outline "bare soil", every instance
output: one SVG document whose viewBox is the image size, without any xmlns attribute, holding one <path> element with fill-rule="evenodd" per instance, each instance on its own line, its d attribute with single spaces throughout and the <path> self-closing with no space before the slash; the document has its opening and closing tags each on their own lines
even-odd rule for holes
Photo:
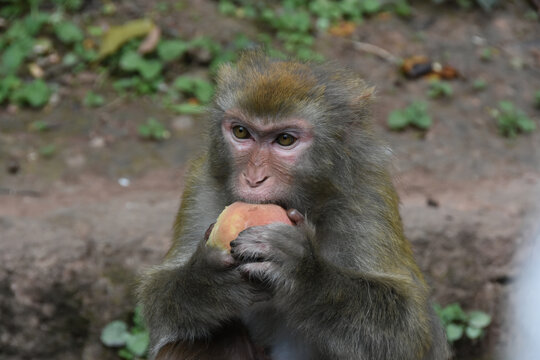
<svg viewBox="0 0 540 360">
<path fill-rule="evenodd" d="M 170 230 L 181 192 L 186 161 L 204 145 L 204 118 L 178 117 L 164 110 L 158 100 L 117 98 L 110 92 L 107 106 L 93 111 L 81 106 L 82 97 L 95 80 L 89 72 L 71 78 L 74 87 L 61 87 L 59 105 L 38 111 L 0 109 L 0 339 L 0 359 L 113 359 L 116 354 L 99 343 L 100 329 L 113 319 L 128 319 L 135 302 L 131 291 L 138 271 L 159 262 L 169 246 Z M 388 113 L 416 99 L 427 100 L 427 80 L 406 81 L 394 66 L 370 54 L 359 52 L 351 40 L 320 34 L 316 47 L 328 58 L 353 69 L 378 89 L 373 111 L 377 130 L 395 153 L 393 172 L 402 203 L 401 210 L 407 235 L 411 241 L 438 303 L 460 302 L 465 309 L 482 309 L 495 318 L 486 336 L 477 342 L 461 341 L 456 345 L 456 359 L 499 359 L 510 338 L 507 309 L 521 263 L 530 248 L 532 236 L 538 229 L 540 189 L 540 131 L 513 139 L 502 138 L 490 113 L 500 100 L 511 100 L 539 124 L 540 111 L 533 106 L 533 92 L 540 89 L 540 23 L 525 18 L 529 6 L 523 1 L 490 13 L 424 5 L 415 6 L 415 15 L 410 21 L 382 14 L 359 25 L 352 39 L 377 45 L 400 57 L 421 54 L 458 68 L 462 77 L 451 82 L 455 93 L 450 99 L 428 100 L 434 124 L 425 134 L 412 130 L 390 133 L 386 124 Z M 225 41 L 238 32 L 254 33 L 254 25 L 217 16 L 216 2 L 189 0 L 188 11 L 164 14 L 158 20 L 171 31 L 188 36 L 204 32 Z M 172 130 L 172 138 L 161 143 L 143 141 L 137 137 L 136 127 L 150 116 L 158 118 Z M 46 134 L 26 131 L 30 122 L 40 119 L 58 125 Z M 38 155 L 39 147 L 54 142 L 59 152 L 50 159 Z M 144 13 L 149 7 L 148 2 L 137 1 L 124 6 L 131 12 Z M 484 92 L 474 92 L 471 83 L 481 77 L 489 84 Z M 496 50 L 490 62 L 480 60 L 480 51 L 489 46 Z M 129 179 L 129 186 L 120 186 L 120 178 Z"/>
</svg>

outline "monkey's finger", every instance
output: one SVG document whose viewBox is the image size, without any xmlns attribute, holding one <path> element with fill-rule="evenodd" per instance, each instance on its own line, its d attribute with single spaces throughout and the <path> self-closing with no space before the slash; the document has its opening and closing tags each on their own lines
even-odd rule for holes
<svg viewBox="0 0 540 360">
<path fill-rule="evenodd" d="M 247 263 L 239 266 L 238 268 L 242 275 L 246 277 L 247 279 L 251 280 L 266 281 L 271 280 L 272 277 L 271 274 L 275 273 L 275 269 L 276 265 L 274 263 L 265 261 L 267 262 Z"/>
<path fill-rule="evenodd" d="M 304 216 L 297 210 L 293 208 L 287 210 L 287 214 L 290 220 L 296 225 L 302 224 L 304 221 Z"/>
<path fill-rule="evenodd" d="M 225 250 L 214 248 L 207 248 L 207 261 L 210 266 L 218 268 L 233 268 L 236 264 L 235 258 Z"/>
<path fill-rule="evenodd" d="M 208 240 L 211 233 L 215 224 L 216 223 L 214 223 L 210 224 L 210 225 L 206 231 L 204 236 L 204 240 L 206 241 Z"/>
</svg>

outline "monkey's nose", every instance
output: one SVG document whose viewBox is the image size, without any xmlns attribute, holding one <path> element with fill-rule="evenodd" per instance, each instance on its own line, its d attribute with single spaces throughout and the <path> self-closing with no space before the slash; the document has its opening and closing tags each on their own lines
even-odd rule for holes
<svg viewBox="0 0 540 360">
<path fill-rule="evenodd" d="M 268 178 L 268 176 L 260 176 L 256 177 L 252 176 L 247 176 L 249 175 L 244 174 L 244 178 L 245 178 L 247 184 L 251 187 L 257 187 L 263 184 Z"/>
</svg>

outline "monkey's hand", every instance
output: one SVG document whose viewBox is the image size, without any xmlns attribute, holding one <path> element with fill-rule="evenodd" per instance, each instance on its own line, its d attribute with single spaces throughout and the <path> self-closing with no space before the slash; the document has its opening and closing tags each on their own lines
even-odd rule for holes
<svg viewBox="0 0 540 360">
<path fill-rule="evenodd" d="M 216 329 L 226 322 L 239 317 L 253 302 L 260 301 L 259 297 L 264 295 L 257 287 L 246 280 L 236 266 L 233 258 L 226 251 L 206 246 L 206 239 L 202 239 L 197 248 L 190 258 L 183 261 L 181 255 L 174 254 L 164 263 L 150 270 L 142 277 L 139 289 L 139 297 L 143 306 L 144 316 L 151 333 L 152 352 L 156 352 L 165 344 L 169 342 L 209 338 Z"/>
<path fill-rule="evenodd" d="M 271 289 L 278 291 L 292 289 L 296 280 L 296 274 L 302 262 L 310 262 L 313 258 L 313 252 L 310 240 L 310 235 L 313 231 L 311 225 L 301 219 L 292 220 L 299 225 L 294 226 L 281 223 L 274 223 L 263 226 L 250 227 L 239 234 L 238 238 L 231 242 L 231 256 L 239 263 L 238 268 L 245 276 L 252 280 L 260 281 L 269 285 Z"/>
</svg>

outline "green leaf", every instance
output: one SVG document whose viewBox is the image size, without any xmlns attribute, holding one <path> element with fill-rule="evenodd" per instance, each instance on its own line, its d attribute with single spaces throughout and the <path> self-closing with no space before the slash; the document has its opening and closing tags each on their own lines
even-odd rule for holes
<svg viewBox="0 0 540 360">
<path fill-rule="evenodd" d="M 536 128 L 536 124 L 530 119 L 527 116 L 523 115 L 524 116 L 519 116 L 517 122 L 518 128 L 523 132 L 531 132 L 535 130 Z"/>
<path fill-rule="evenodd" d="M 212 84 L 207 81 L 202 79 L 189 76 L 179 76 L 173 83 L 173 87 L 178 90 L 179 90 L 188 95 L 193 95 L 202 103 L 208 103 L 211 99 L 214 92 L 214 88 Z"/>
<path fill-rule="evenodd" d="M 86 95 L 83 101 L 84 105 L 88 107 L 98 107 L 102 106 L 105 102 L 105 100 L 102 96 L 91 91 L 89 91 Z"/>
<path fill-rule="evenodd" d="M 499 107 L 501 110 L 502 111 L 508 113 L 512 113 L 515 111 L 515 107 L 513 103 L 509 101 L 502 101 L 500 102 L 499 103 Z"/>
<path fill-rule="evenodd" d="M 160 122 L 153 118 L 150 118 L 146 124 L 141 124 L 138 128 L 138 132 L 141 137 L 153 140 L 161 141 L 166 139 L 170 137 L 170 132 Z"/>
<path fill-rule="evenodd" d="M 71 52 L 65 54 L 62 60 L 62 64 L 70 67 L 76 65 L 79 61 L 79 59 L 77 55 Z"/>
<path fill-rule="evenodd" d="M 398 15 L 403 17 L 407 17 L 411 16 L 412 12 L 412 7 L 408 4 L 407 0 L 398 0 L 394 5 L 394 12 Z"/>
<path fill-rule="evenodd" d="M 463 322 L 467 321 L 468 318 L 466 314 L 458 303 L 454 303 L 449 305 L 442 309 L 441 313 L 441 317 L 445 323 L 449 324 L 450 323 L 455 321 L 459 321 Z"/>
<path fill-rule="evenodd" d="M 221 0 L 219 3 L 219 10 L 223 15 L 230 16 L 234 15 L 237 9 L 236 7 L 232 2 L 228 1 Z"/>
<path fill-rule="evenodd" d="M 483 79 L 476 79 L 473 83 L 473 89 L 476 91 L 480 91 L 484 90 L 487 86 L 487 82 Z"/>
<path fill-rule="evenodd" d="M 187 76 L 179 76 L 181 77 L 177 77 L 173 83 L 173 87 L 183 92 L 192 93 L 195 89 L 195 82 L 193 77 Z"/>
<path fill-rule="evenodd" d="M 45 158 L 51 158 L 56 152 L 56 147 L 54 144 L 51 144 L 47 145 L 40 147 L 39 152 L 39 154 Z"/>
<path fill-rule="evenodd" d="M 176 112 L 181 114 L 194 115 L 201 114 L 205 112 L 205 107 L 195 104 L 185 103 L 183 104 L 175 105 L 171 106 L 171 109 Z"/>
<path fill-rule="evenodd" d="M 135 355 L 130 352 L 130 351 L 124 348 L 118 351 L 118 356 L 124 359 L 131 360 L 135 358 Z"/>
<path fill-rule="evenodd" d="M 28 128 L 30 131 L 39 132 L 43 132 L 51 129 L 51 128 L 50 124 L 45 121 L 41 120 L 36 120 L 29 124 Z"/>
<path fill-rule="evenodd" d="M 51 91 L 47 85 L 43 80 L 39 79 L 24 85 L 15 91 L 11 97 L 13 101 L 21 103 L 27 103 L 33 107 L 41 107 L 47 103 L 51 95 Z"/>
<path fill-rule="evenodd" d="M 166 62 L 178 59 L 189 49 L 189 43 L 179 40 L 162 40 L 158 45 L 157 49 L 158 55 L 162 60 Z"/>
<path fill-rule="evenodd" d="M 464 331 L 463 326 L 451 323 L 446 326 L 446 332 L 447 338 L 449 342 L 453 342 L 462 338 Z"/>
<path fill-rule="evenodd" d="M 491 316 L 481 311 L 470 311 L 469 313 L 469 317 L 468 324 L 474 327 L 479 328 L 483 328 L 487 326 L 491 323 Z"/>
<path fill-rule="evenodd" d="M 157 60 L 145 60 L 143 59 L 138 65 L 138 70 L 140 74 L 144 79 L 148 80 L 156 78 L 161 72 L 162 68 L 162 63 Z"/>
<path fill-rule="evenodd" d="M 55 34 L 62 42 L 66 44 L 70 44 L 84 40 L 84 35 L 82 31 L 78 26 L 71 22 L 65 21 L 60 23 L 55 26 Z"/>
<path fill-rule="evenodd" d="M 0 75 L 9 75 L 16 74 L 19 68 L 28 54 L 30 49 L 27 48 L 18 43 L 14 43 L 7 47 L 3 52 L 1 61 L 0 66 Z"/>
<path fill-rule="evenodd" d="M 409 123 L 409 121 L 405 115 L 401 110 L 395 110 L 389 115 L 388 122 L 390 129 L 395 130 L 400 130 L 405 128 Z"/>
<path fill-rule="evenodd" d="M 122 321 L 116 320 L 108 324 L 102 331 L 100 339 L 104 345 L 111 347 L 115 347 L 124 346 L 129 336 L 126 323 Z"/>
<path fill-rule="evenodd" d="M 144 322 L 143 318 L 142 313 L 143 310 L 142 305 L 137 305 L 135 308 L 133 318 L 133 322 L 136 327 L 144 327 Z"/>
<path fill-rule="evenodd" d="M 466 336 L 470 339 L 476 339 L 480 337 L 483 333 L 483 330 L 480 328 L 468 326 L 465 330 L 465 332 Z"/>
<path fill-rule="evenodd" d="M 364 0 L 362 3 L 364 11 L 368 14 L 373 14 L 377 12 L 381 9 L 381 2 L 380 4 L 379 0 Z"/>
<path fill-rule="evenodd" d="M 137 356 L 143 356 L 146 352 L 148 348 L 150 340 L 149 333 L 145 331 L 146 332 L 142 332 L 135 334 L 130 334 L 127 339 L 126 344 L 126 348 L 132 353 Z"/>
<path fill-rule="evenodd" d="M 423 130 L 425 130 L 429 129 L 432 124 L 432 122 L 431 117 L 425 114 L 422 115 L 417 117 L 412 121 L 410 122 L 414 125 Z"/>
<path fill-rule="evenodd" d="M 94 37 L 99 37 L 103 35 L 103 29 L 101 26 L 97 26 L 91 25 L 86 28 L 87 33 L 91 36 Z"/>
<path fill-rule="evenodd" d="M 495 6 L 498 0 L 476 0 L 477 2 L 484 10 L 489 11 Z"/>
<path fill-rule="evenodd" d="M 9 97 L 10 94 L 16 89 L 21 86 L 22 83 L 20 79 L 13 75 L 10 75 L 3 78 L 0 78 L 0 104 Z"/>
<path fill-rule="evenodd" d="M 122 70 L 130 71 L 134 71 L 138 69 L 140 64 L 143 60 L 141 56 L 137 53 L 134 51 L 130 51 L 125 53 L 124 53 L 120 59 L 119 65 Z"/>
<path fill-rule="evenodd" d="M 35 14 L 30 14 L 26 16 L 23 20 L 23 24 L 24 28 L 28 35 L 33 37 L 37 35 L 43 26 L 49 19 L 49 15 L 45 13 L 33 13 Z"/>
<path fill-rule="evenodd" d="M 208 103 L 211 100 L 214 93 L 214 88 L 212 84 L 208 82 L 201 79 L 202 80 L 200 80 L 196 82 L 196 86 L 194 94 L 199 101 L 204 104 Z"/>
</svg>

